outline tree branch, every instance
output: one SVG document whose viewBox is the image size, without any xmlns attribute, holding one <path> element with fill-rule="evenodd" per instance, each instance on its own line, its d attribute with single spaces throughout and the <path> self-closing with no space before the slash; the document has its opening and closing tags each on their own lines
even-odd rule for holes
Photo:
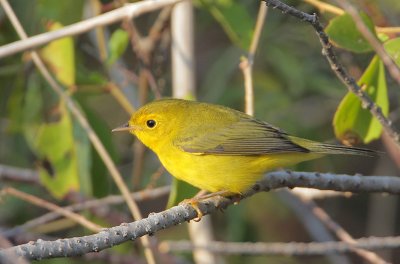
<svg viewBox="0 0 400 264">
<path fill-rule="evenodd" d="M 326 33 L 324 32 L 322 24 L 320 23 L 316 14 L 311 15 L 303 12 L 285 4 L 277 0 L 264 0 L 267 5 L 280 10 L 286 14 L 286 13 L 311 24 L 315 30 L 320 40 L 323 50 L 323 54 L 327 59 L 332 69 L 340 80 L 346 85 L 347 89 L 356 95 L 360 99 L 363 108 L 368 109 L 371 113 L 380 123 L 396 144 L 400 146 L 400 136 L 394 129 L 390 120 L 384 116 L 380 107 L 374 103 L 371 99 L 360 87 L 354 79 L 350 76 L 342 65 L 338 61 L 328 37 Z"/>
<path fill-rule="evenodd" d="M 97 252 L 130 240 L 135 240 L 140 237 L 146 235 L 151 235 L 160 230 L 165 229 L 184 222 L 189 221 L 197 217 L 197 211 L 190 205 L 186 204 L 173 207 L 160 213 L 152 213 L 146 218 L 130 223 L 124 223 L 118 226 L 103 230 L 99 233 L 87 236 L 63 239 L 59 239 L 55 241 L 47 241 L 39 240 L 25 244 L 2 250 L 0 250 L 0 263 L 7 254 L 13 254 L 30 259 L 42 259 L 47 258 L 79 256 L 89 252 Z M 251 189 L 242 195 L 241 199 L 251 196 L 259 192 L 286 187 L 293 188 L 299 186 L 326 190 L 327 189 L 341 191 L 364 192 L 384 192 L 394 194 L 400 194 L 400 178 L 396 177 L 382 176 L 362 176 L 338 175 L 326 173 L 292 172 L 288 171 L 279 171 L 269 173 Z M 237 197 L 233 199 L 222 197 L 213 197 L 199 202 L 198 206 L 205 215 L 227 207 L 237 201 Z"/>
<path fill-rule="evenodd" d="M 88 200 L 83 202 L 63 207 L 63 209 L 73 212 L 96 208 L 101 208 L 102 211 L 107 210 L 107 206 L 124 203 L 125 201 L 122 195 L 110 195 L 104 198 Z M 1 235 L 8 238 L 13 237 L 26 232 L 35 227 L 55 220 L 63 215 L 58 212 L 54 211 L 42 215 L 34 219 L 29 220 L 23 224 L 4 231 L 0 232 L 0 236 Z M 151 200 L 159 197 L 168 194 L 171 186 L 164 186 L 154 189 L 149 189 L 133 193 L 130 194 L 136 202 Z"/>
<path fill-rule="evenodd" d="M 209 244 L 196 247 L 189 241 L 164 241 L 160 243 L 160 251 L 164 253 L 177 252 L 189 252 L 197 248 L 208 250 L 215 253 L 230 255 L 234 255 L 238 254 L 245 255 L 288 255 L 292 256 L 313 255 L 321 255 L 353 252 L 354 248 L 367 250 L 388 249 L 400 247 L 400 237 L 368 237 L 364 238 L 356 239 L 354 243 L 340 241 L 336 242 L 331 241 L 327 242 L 313 242 L 307 243 L 301 242 L 279 243 L 267 243 L 259 242 L 255 243 L 247 242 L 227 242 L 213 241 Z"/>
<path fill-rule="evenodd" d="M 320 207 L 313 201 L 299 197 L 301 200 L 308 208 L 315 217 L 316 217 L 341 240 L 347 243 L 352 244 L 357 243 L 355 239 L 341 226 L 336 222 Z M 362 258 L 370 263 L 379 264 L 389 263 L 383 259 L 375 253 L 364 249 L 354 248 L 353 251 Z"/>
<path fill-rule="evenodd" d="M 247 57 L 242 57 L 239 66 L 243 73 L 244 78 L 245 94 L 245 112 L 249 115 L 254 116 L 254 93 L 252 73 L 253 69 L 254 59 L 261 34 L 264 24 L 268 9 L 261 1 L 258 14 L 256 24 Z"/>
<path fill-rule="evenodd" d="M 39 184 L 39 177 L 37 171 L 26 169 L 16 168 L 11 166 L 3 165 L 0 164 L 0 180 L 4 180 L 20 182 L 34 184 Z"/>
<path fill-rule="evenodd" d="M 56 212 L 65 217 L 70 219 L 92 231 L 97 232 L 101 230 L 101 226 L 98 225 L 90 221 L 84 217 L 80 215 L 65 209 L 59 206 L 49 202 L 36 196 L 25 193 L 11 187 L 7 187 L 0 191 L 0 197 L 3 195 L 10 195 L 40 207 L 42 207 L 54 212 Z"/>
<path fill-rule="evenodd" d="M 0 58 L 12 55 L 16 53 L 31 49 L 33 49 L 50 42 L 64 37 L 78 35 L 86 32 L 100 26 L 103 26 L 118 22 L 126 18 L 131 19 L 140 15 L 183 1 L 181 0 L 147 0 L 136 3 L 128 4 L 125 6 L 103 14 L 89 19 L 66 26 L 58 30 L 40 34 L 34 36 L 26 39 L 17 41 L 0 47 Z"/>
</svg>

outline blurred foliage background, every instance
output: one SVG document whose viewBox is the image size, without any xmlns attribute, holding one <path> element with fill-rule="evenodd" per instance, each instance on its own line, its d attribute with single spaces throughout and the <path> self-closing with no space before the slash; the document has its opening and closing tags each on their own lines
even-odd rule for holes
<svg viewBox="0 0 400 264">
<path fill-rule="evenodd" d="M 169 184 L 172 180 L 166 171 L 156 180 L 160 165 L 154 154 L 140 147 L 131 135 L 113 135 L 110 131 L 128 120 L 131 103 L 135 109 L 161 95 L 165 97 L 171 96 L 170 26 L 168 16 L 163 22 L 156 39 L 154 48 L 146 55 L 146 42 L 140 42 L 158 18 L 159 11 L 141 16 L 134 20 L 135 30 L 126 22 L 118 23 L 80 35 L 53 42 L 39 49 L 40 55 L 59 82 L 76 101 L 117 165 L 132 190 Z M 79 193 L 85 197 L 99 197 L 119 193 L 84 131 L 72 116 L 64 102 L 58 97 L 40 75 L 27 52 L 0 59 L 0 164 L 39 171 L 41 185 L 36 185 L 14 182 L 0 182 L 0 186 L 12 186 L 63 206 L 79 200 L 74 194 Z M 321 52 L 321 46 L 311 26 L 275 10 L 269 10 L 255 59 L 254 70 L 255 116 L 279 127 L 294 135 L 315 140 L 334 142 L 333 116 L 348 89 L 337 79 Z M 195 44 L 197 100 L 225 105 L 240 110 L 244 109 L 244 87 L 243 76 L 238 66 L 241 56 L 245 56 L 251 40 L 259 5 L 258 1 L 200 0 L 194 2 L 195 8 L 194 28 Z M 216 239 L 223 241 L 271 242 L 276 241 L 313 241 L 289 203 L 274 192 L 257 195 L 212 217 Z M 317 201 L 320 205 L 354 237 L 394 235 L 398 233 L 398 198 L 389 196 L 360 194 L 350 198 L 338 197 Z M 70 0 L 66 1 L 42 0 L 33 1 L 11 0 L 11 4 L 27 33 L 31 36 L 77 22 L 121 6 L 125 1 Z M 398 176 L 398 168 L 390 156 L 385 154 L 380 157 L 329 157 L 301 164 L 290 169 L 353 174 Z M 0 205 L 0 228 L 4 231 L 46 212 L 13 198 L 5 197 Z M 400 25 L 400 6 L 397 0 L 374 1 L 370 0 L 353 3 L 368 15 L 374 25 L 385 26 Z M 359 54 L 341 48 L 338 52 L 339 59 L 354 78 L 359 79 L 375 54 L 371 50 Z M 225 263 L 305 263 L 330 263 L 326 257 L 234 257 L 224 257 Z M 29 231 L 36 237 L 69 237 L 86 233 L 80 226 L 61 225 L 46 229 Z M 399 115 L 399 88 L 389 75 L 386 82 L 390 116 L 396 121 Z M 0 8 L 0 46 L 19 40 L 4 12 Z M 104 225 L 117 225 L 114 216 L 129 220 L 126 206 L 117 206 L 107 217 L 99 218 L 86 213 L 90 219 Z M 188 238 L 187 229 L 182 225 L 156 234 L 157 240 Z M 145 212 L 164 210 L 167 196 L 140 204 Z M 308 13 L 319 12 L 318 8 L 303 1 L 288 1 L 295 7 Z M 128 254 L 132 252 L 131 244 L 126 244 L 109 250 L 113 254 Z M 374 140 L 366 147 L 387 152 L 380 140 Z M 328 12 L 320 14 L 322 23 L 326 25 L 337 16 Z M 83 259 L 46 260 L 44 263 L 80 263 Z M 382 252 L 391 255 L 393 261 L 400 258 L 400 251 Z M 182 259 L 191 263 L 191 255 L 178 255 Z M 360 261 L 356 256 L 349 255 L 354 264 Z M 386 38 L 395 38 L 396 34 L 387 34 Z M 146 70 L 151 72 L 151 78 L 146 78 Z"/>
</svg>

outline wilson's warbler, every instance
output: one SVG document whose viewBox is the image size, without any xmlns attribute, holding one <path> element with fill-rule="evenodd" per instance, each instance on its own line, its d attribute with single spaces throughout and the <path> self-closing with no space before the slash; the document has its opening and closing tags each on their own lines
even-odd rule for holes
<svg viewBox="0 0 400 264">
<path fill-rule="evenodd" d="M 204 190 L 227 194 L 239 194 L 244 192 L 260 179 L 264 172 L 278 168 L 321 157 L 326 154 L 339 154 L 372 155 L 373 151 L 351 147 L 321 143 L 292 136 L 278 128 L 238 111 L 223 106 L 179 99 L 164 99 L 147 104 L 134 113 L 127 124 L 112 131 L 129 131 L 157 154 L 161 162 L 170 173 L 177 178 Z"/>
</svg>

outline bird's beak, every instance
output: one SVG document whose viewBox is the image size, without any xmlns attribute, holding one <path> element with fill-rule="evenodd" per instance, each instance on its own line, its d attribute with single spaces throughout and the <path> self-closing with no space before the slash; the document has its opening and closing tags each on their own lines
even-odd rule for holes
<svg viewBox="0 0 400 264">
<path fill-rule="evenodd" d="M 135 127 L 134 126 L 130 126 L 128 122 L 119 127 L 112 129 L 112 132 L 116 132 L 127 131 L 135 130 Z"/>
</svg>

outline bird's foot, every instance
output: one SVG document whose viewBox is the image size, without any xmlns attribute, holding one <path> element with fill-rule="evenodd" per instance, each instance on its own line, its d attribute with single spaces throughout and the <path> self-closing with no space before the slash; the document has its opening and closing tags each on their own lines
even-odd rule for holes
<svg viewBox="0 0 400 264">
<path fill-rule="evenodd" d="M 197 213 L 197 217 L 193 219 L 195 222 L 199 222 L 203 216 L 204 214 L 201 210 L 199 206 L 199 202 L 203 200 L 217 196 L 221 196 L 226 197 L 233 193 L 226 191 L 220 191 L 208 194 L 204 194 L 204 191 L 200 191 L 199 193 L 192 198 L 188 199 L 184 199 L 183 201 L 178 204 L 181 205 L 189 205 L 193 207 L 193 208 Z"/>
</svg>

